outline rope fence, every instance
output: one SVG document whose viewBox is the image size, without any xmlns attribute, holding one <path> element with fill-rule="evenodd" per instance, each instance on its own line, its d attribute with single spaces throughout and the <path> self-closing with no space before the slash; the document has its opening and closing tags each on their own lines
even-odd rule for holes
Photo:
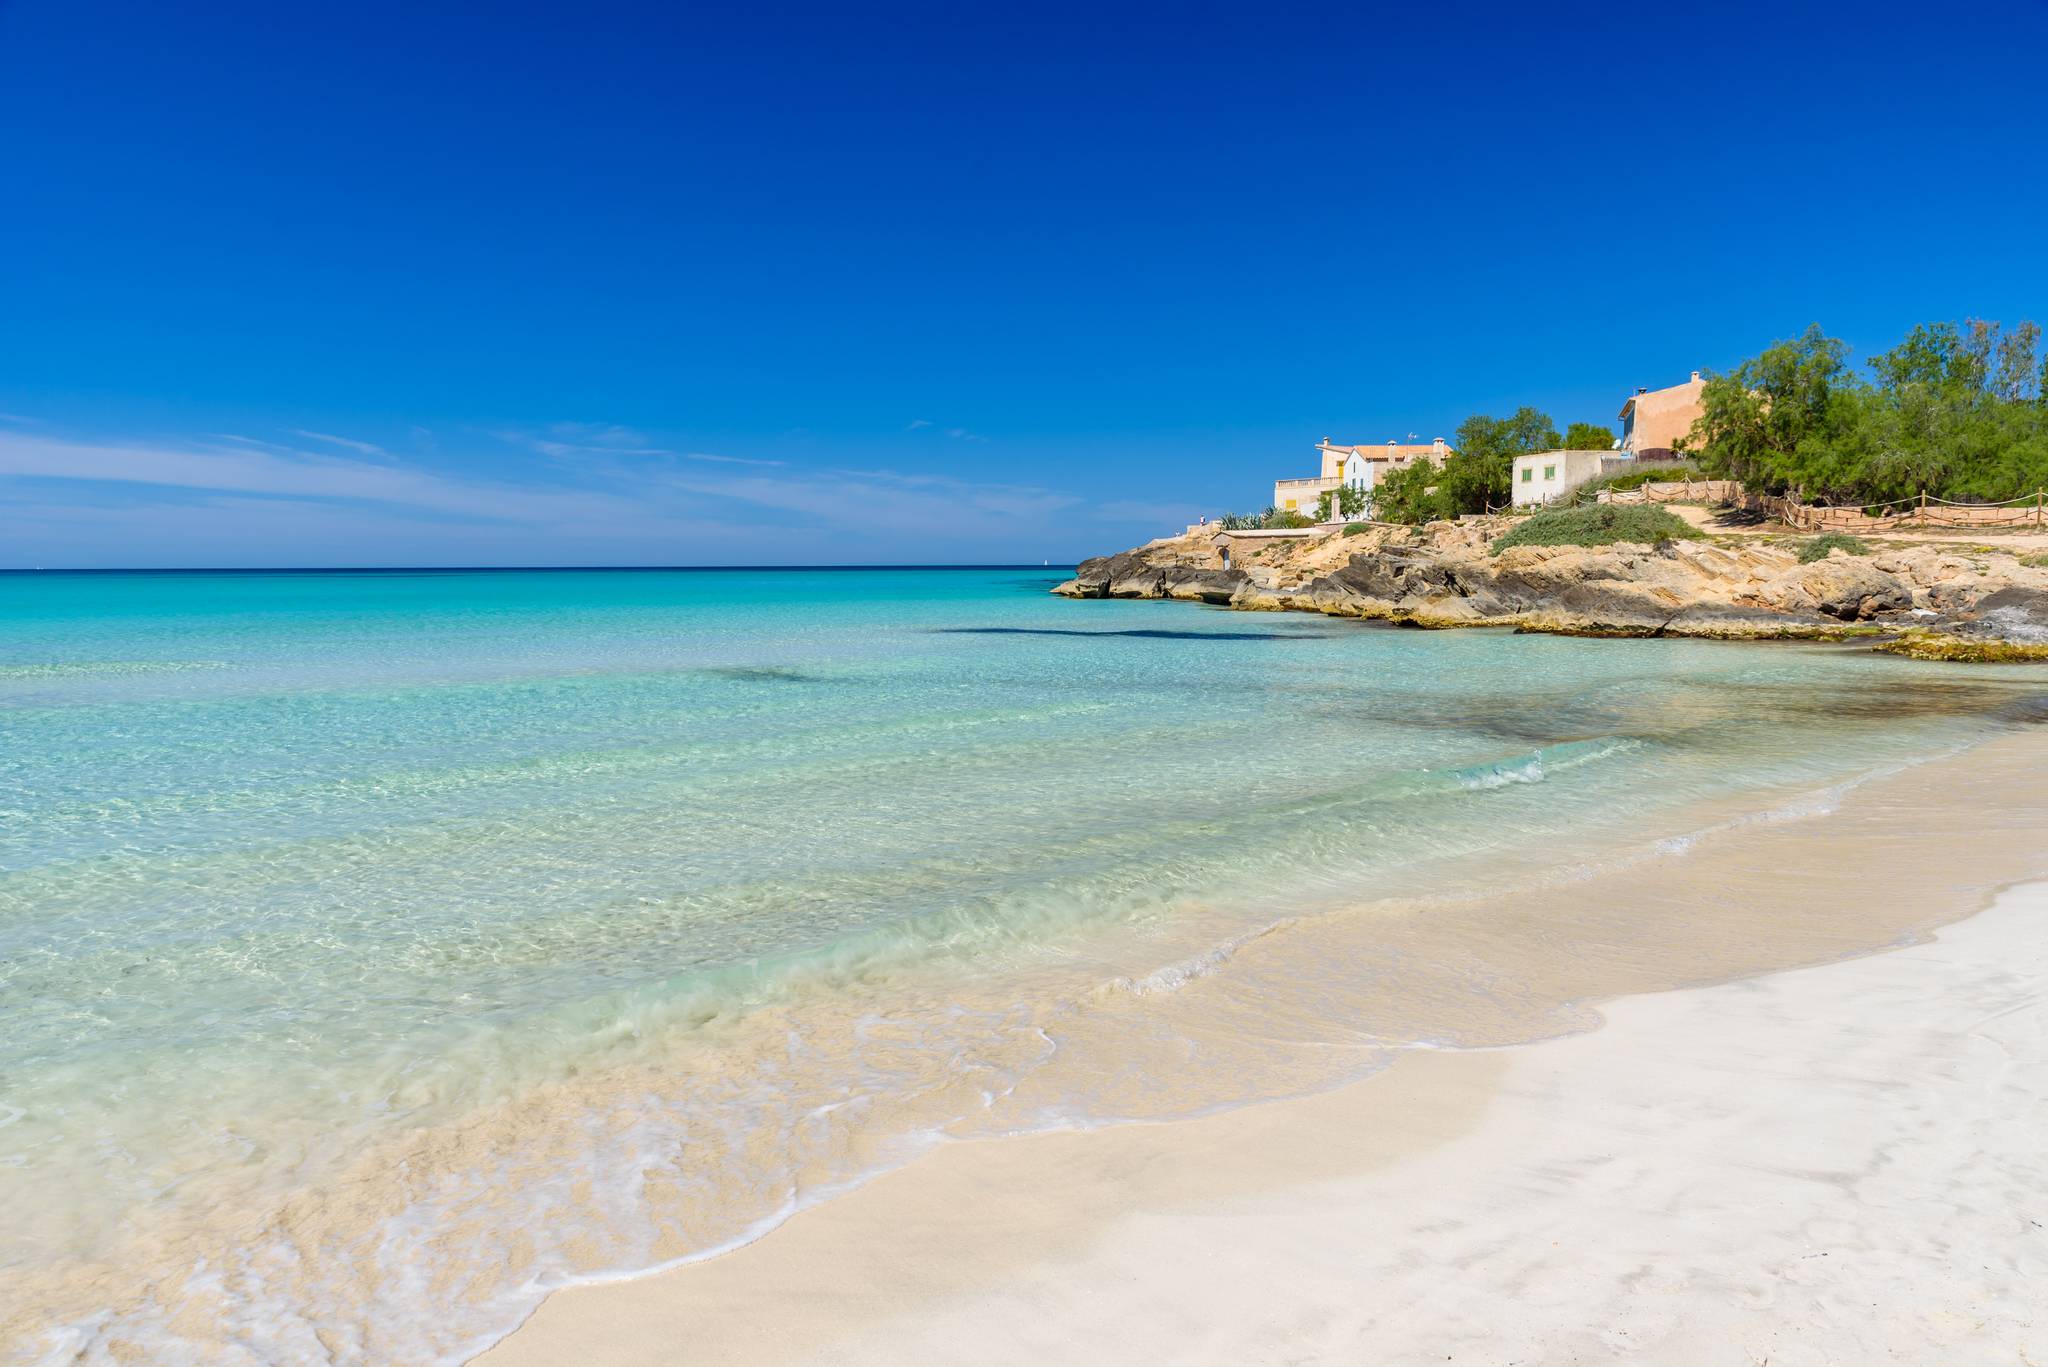
<svg viewBox="0 0 2048 1367">
<path fill-rule="evenodd" d="M 1792 497 L 1751 493 L 1738 481 L 1688 481 L 1649 483 L 1628 491 L 1602 490 L 1597 496 L 1600 501 L 1628 504 L 1699 501 L 1728 502 L 1802 530 L 1885 530 L 1907 528 L 1982 529 L 2006 527 L 2048 527 L 2048 489 L 1996 503 L 1968 503 L 1927 495 L 1869 505 L 1815 505 Z"/>
</svg>

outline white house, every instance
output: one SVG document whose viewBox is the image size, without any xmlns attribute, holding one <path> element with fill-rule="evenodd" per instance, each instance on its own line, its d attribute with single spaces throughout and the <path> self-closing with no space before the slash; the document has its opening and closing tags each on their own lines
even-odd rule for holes
<svg viewBox="0 0 2048 1367">
<path fill-rule="evenodd" d="M 1271 506 L 1315 518 L 1322 495 L 1349 487 L 1366 494 L 1364 510 L 1345 520 L 1359 520 L 1371 517 L 1371 491 L 1386 474 L 1425 458 L 1440 466 L 1453 451 L 1441 437 L 1427 444 L 1404 444 L 1391 440 L 1381 445 L 1336 445 L 1326 437 L 1316 446 L 1321 456 L 1321 472 L 1318 477 L 1276 480 Z M 1342 517 L 1333 506 L 1331 519 Z"/>
<path fill-rule="evenodd" d="M 1512 503 L 1518 507 L 1544 504 L 1606 473 L 1627 468 L 1633 464 L 1633 457 L 1608 451 L 1588 450 L 1552 450 L 1514 457 L 1511 477 Z"/>
</svg>

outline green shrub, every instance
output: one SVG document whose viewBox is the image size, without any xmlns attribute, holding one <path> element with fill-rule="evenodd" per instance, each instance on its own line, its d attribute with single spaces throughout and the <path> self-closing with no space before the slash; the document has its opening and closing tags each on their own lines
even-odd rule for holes
<svg viewBox="0 0 2048 1367">
<path fill-rule="evenodd" d="M 1236 531 L 1270 529 L 1289 529 L 1304 528 L 1314 525 L 1313 520 L 1299 513 L 1268 506 L 1262 513 L 1248 515 L 1226 514 L 1220 517 L 1215 524 L 1221 531 Z"/>
<path fill-rule="evenodd" d="M 1652 482 L 1680 482 L 1689 477 L 1696 479 L 1702 478 L 1697 468 L 1691 466 L 1666 465 L 1620 471 L 1592 479 L 1572 490 L 1571 502 L 1582 504 L 1596 502 L 1599 491 L 1606 489 L 1621 491 L 1633 490 Z"/>
<path fill-rule="evenodd" d="M 1343 485 L 1336 489 L 1324 491 L 1318 498 L 1315 521 L 1324 522 L 1332 520 L 1334 515 L 1347 518 L 1363 513 L 1366 507 L 1367 497 L 1363 489 L 1349 485 Z"/>
<path fill-rule="evenodd" d="M 1681 482 L 1689 478 L 1699 478 L 1699 471 L 1693 466 L 1667 465 L 1643 468 L 1617 473 L 1607 481 L 1607 487 L 1619 490 L 1633 490 L 1646 483 L 1659 482 Z"/>
<path fill-rule="evenodd" d="M 1374 515 L 1377 520 L 1412 525 L 1420 525 L 1441 517 L 1452 515 L 1453 505 L 1439 484 L 1441 473 L 1431 461 L 1419 460 L 1410 465 L 1390 471 L 1380 477 L 1374 496 Z"/>
<path fill-rule="evenodd" d="M 1361 534 L 1370 530 L 1370 524 L 1361 522 L 1347 524 L 1341 534 L 1346 537 Z"/>
<path fill-rule="evenodd" d="M 1596 504 L 1536 513 L 1493 543 L 1493 553 L 1518 545 L 1559 546 L 1597 546 L 1623 542 L 1659 545 L 1678 538 L 1701 539 L 1705 534 L 1661 506 L 1651 505 Z"/>
<path fill-rule="evenodd" d="M 2019 563 L 2024 566 L 2032 568 L 2048 568 L 2048 554 L 2038 554 L 2019 557 Z"/>
<path fill-rule="evenodd" d="M 1799 563 L 1812 563 L 1827 557 L 1832 550 L 1839 549 L 1848 555 L 1863 556 L 1871 554 L 1871 548 L 1866 542 L 1852 535 L 1840 532 L 1829 532 L 1803 542 L 1797 553 Z"/>
</svg>

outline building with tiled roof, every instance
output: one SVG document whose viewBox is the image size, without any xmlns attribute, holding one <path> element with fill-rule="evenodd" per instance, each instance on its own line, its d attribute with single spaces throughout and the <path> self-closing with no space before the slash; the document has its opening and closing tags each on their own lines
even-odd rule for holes
<svg viewBox="0 0 2048 1367">
<path fill-rule="evenodd" d="M 1315 517 L 1323 494 L 1349 486 L 1366 494 L 1366 511 L 1355 515 L 1353 520 L 1371 517 L 1370 495 L 1377 482 L 1389 472 L 1425 459 L 1440 466 L 1454 452 L 1441 437 L 1427 443 L 1402 443 L 1393 439 L 1383 444 L 1335 445 L 1326 436 L 1316 446 L 1321 458 L 1321 471 L 1316 477 L 1276 480 L 1272 507 Z"/>
</svg>

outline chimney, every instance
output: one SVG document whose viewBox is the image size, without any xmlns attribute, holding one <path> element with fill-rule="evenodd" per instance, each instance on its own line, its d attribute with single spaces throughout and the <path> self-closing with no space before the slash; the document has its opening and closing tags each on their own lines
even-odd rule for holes
<svg viewBox="0 0 2048 1367">
<path fill-rule="evenodd" d="M 1701 372 L 1696 369 L 1691 372 L 1691 382 L 1698 382 L 1702 379 Z"/>
<path fill-rule="evenodd" d="M 1648 392 L 1647 387 L 1643 386 L 1639 386 L 1635 391 L 1637 395 L 1642 395 Z"/>
</svg>

